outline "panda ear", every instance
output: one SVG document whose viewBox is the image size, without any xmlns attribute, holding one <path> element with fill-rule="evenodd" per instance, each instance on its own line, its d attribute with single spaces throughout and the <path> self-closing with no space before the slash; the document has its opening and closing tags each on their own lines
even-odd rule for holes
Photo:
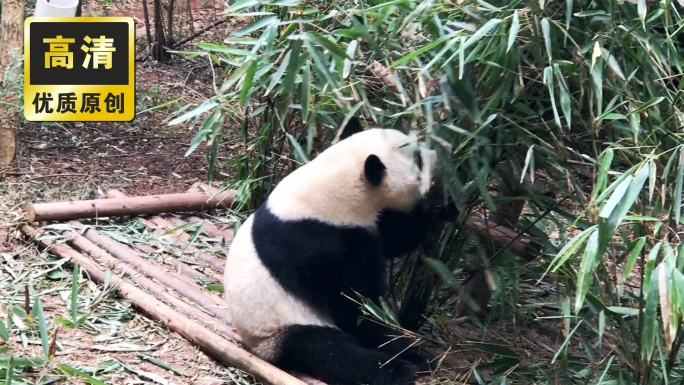
<svg viewBox="0 0 684 385">
<path fill-rule="evenodd" d="M 352 117 L 348 122 L 340 134 L 339 141 L 341 141 L 355 134 L 363 131 L 363 126 L 362 128 L 360 121 L 356 117 Z"/>
<path fill-rule="evenodd" d="M 385 175 L 386 167 L 379 157 L 371 153 L 367 158 L 365 162 L 364 169 L 364 174 L 366 179 L 372 186 L 377 187 L 380 185 Z"/>
</svg>

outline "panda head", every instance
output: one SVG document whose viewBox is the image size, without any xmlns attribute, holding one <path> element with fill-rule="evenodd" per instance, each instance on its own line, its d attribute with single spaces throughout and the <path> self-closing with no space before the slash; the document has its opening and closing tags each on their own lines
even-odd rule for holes
<svg viewBox="0 0 684 385">
<path fill-rule="evenodd" d="M 344 157 L 355 164 L 349 164 L 350 168 L 355 169 L 366 194 L 366 198 L 376 201 L 376 207 L 404 211 L 411 210 L 417 202 L 421 200 L 431 184 L 433 171 L 436 163 L 433 151 L 425 149 L 417 141 L 414 135 L 407 135 L 395 129 L 372 128 L 367 130 L 363 129 L 358 119 L 352 118 L 338 135 L 338 142 L 330 148 L 338 147 L 338 151 L 333 151 L 339 155 L 339 161 L 346 163 L 340 158 Z"/>
</svg>

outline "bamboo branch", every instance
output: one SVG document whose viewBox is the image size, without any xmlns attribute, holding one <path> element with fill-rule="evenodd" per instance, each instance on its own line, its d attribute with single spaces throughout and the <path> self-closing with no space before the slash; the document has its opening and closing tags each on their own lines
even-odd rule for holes
<svg viewBox="0 0 684 385">
<path fill-rule="evenodd" d="M 227 230 L 221 230 L 214 225 L 210 222 L 204 219 L 197 216 L 189 216 L 185 218 L 190 222 L 201 221 L 203 229 L 209 236 L 217 238 L 224 238 L 227 243 L 232 243 L 234 236 L 234 231 L 229 229 Z"/>
<path fill-rule="evenodd" d="M 206 252 L 200 251 L 193 246 L 189 244 L 190 235 L 182 231 L 179 231 L 169 235 L 175 244 L 186 249 L 188 252 L 196 254 L 198 258 L 205 262 L 210 266 L 222 273 L 225 271 L 225 262 Z M 158 216 L 151 217 L 151 222 L 155 225 L 167 230 L 173 229 L 175 226 L 167 220 Z"/>
<path fill-rule="evenodd" d="M 218 207 L 229 208 L 237 192 L 230 190 L 213 197 L 207 193 L 183 193 L 108 199 L 98 199 L 94 200 L 29 204 L 27 210 L 29 222 L 53 221 L 128 215 L 154 214 L 176 212 L 190 212 L 204 210 Z"/>
<path fill-rule="evenodd" d="M 210 355 L 227 364 L 248 372 L 252 374 L 260 380 L 272 385 L 306 385 L 302 381 L 242 349 L 235 344 L 210 331 L 200 324 L 177 312 L 169 306 L 122 279 L 121 276 L 113 274 L 110 280 L 111 284 L 118 286 L 117 292 L 121 297 L 129 300 L 143 311 L 159 321 L 173 331 L 178 333 L 197 345 Z M 75 262 L 97 282 L 102 283 L 106 280 L 107 273 L 85 256 L 66 245 L 61 244 L 53 246 L 51 250 L 60 257 Z M 34 239 L 43 232 L 28 225 L 21 226 L 21 231 L 43 247 L 52 246 L 53 241 L 47 239 L 38 240 Z"/>
<path fill-rule="evenodd" d="M 73 247 L 90 256 L 95 260 L 101 262 L 108 268 L 115 272 L 120 271 L 121 275 L 129 277 L 132 281 L 154 294 L 160 299 L 179 309 L 188 315 L 201 321 L 210 326 L 227 338 L 239 343 L 242 340 L 232 327 L 218 321 L 203 311 L 195 307 L 190 305 L 168 292 L 165 288 L 146 277 L 141 275 L 137 270 L 128 264 L 116 259 L 104 250 L 76 232 L 74 231 L 63 231 L 60 233 L 66 236 Z"/>
<path fill-rule="evenodd" d="M 172 45 L 171 49 L 177 49 L 182 45 L 194 39 L 203 34 L 211 29 L 216 27 L 230 20 L 230 17 L 223 19 L 212 23 L 208 26 L 191 35 L 176 42 Z"/>
<path fill-rule="evenodd" d="M 211 298 L 205 294 L 197 284 L 193 282 L 189 282 L 182 276 L 169 271 L 138 256 L 133 250 L 122 244 L 102 234 L 94 228 L 87 228 L 83 233 L 84 237 L 108 251 L 113 256 L 134 266 L 142 273 L 151 278 L 155 278 L 165 285 L 169 287 L 207 309 L 210 312 L 229 322 L 231 318 L 226 308 L 228 303 L 219 298 Z M 69 224 L 78 229 L 83 229 L 84 225 L 75 221 L 70 221 Z"/>
<path fill-rule="evenodd" d="M 183 273 L 191 277 L 208 279 L 207 275 L 211 275 L 211 279 L 221 281 L 221 277 L 216 277 L 210 272 L 200 272 L 186 264 L 175 259 L 171 259 L 170 262 L 172 264 Z M 213 267 L 218 266 L 218 271 L 223 271 L 225 263 L 221 262 L 216 263 L 217 259 L 212 256 L 208 256 L 202 252 L 202 256 L 199 256 Z M 121 198 L 127 198 L 128 196 L 124 193 L 117 190 L 109 190 L 106 194 L 106 198 L 110 199 Z M 141 218 L 138 218 L 144 225 L 153 230 L 155 234 L 159 237 L 165 232 L 161 229 L 153 229 L 157 226 L 155 224 Z M 183 241 L 178 239 L 178 234 L 173 234 L 169 236 L 175 244 L 178 245 L 183 246 Z M 207 259 L 214 262 L 215 266 L 208 262 Z M 141 248 L 144 252 L 149 253 L 149 250 L 145 251 L 145 248 Z M 192 251 L 188 247 L 188 251 L 195 252 L 194 247 Z M 153 219 L 158 217 L 154 216 Z"/>
<path fill-rule="evenodd" d="M 195 268 L 185 263 L 174 258 L 171 258 L 169 262 L 183 273 L 191 277 L 196 278 L 210 279 L 217 281 L 221 281 L 222 278 L 218 275 L 216 275 L 209 265 L 205 263 L 197 266 L 203 271 L 199 271 Z M 164 229 L 147 220 L 141 218 L 137 218 L 140 222 L 153 231 L 158 238 L 162 236 L 165 231 Z M 181 245 L 173 234 L 168 237 L 173 241 L 173 245 Z"/>
</svg>

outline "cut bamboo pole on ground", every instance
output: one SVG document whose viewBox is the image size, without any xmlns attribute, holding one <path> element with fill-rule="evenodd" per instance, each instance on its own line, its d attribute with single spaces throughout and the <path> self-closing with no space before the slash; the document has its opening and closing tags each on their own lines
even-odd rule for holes
<svg viewBox="0 0 684 385">
<path fill-rule="evenodd" d="M 485 222 L 481 217 L 472 216 L 466 219 L 465 226 L 481 236 L 490 237 L 491 240 L 502 246 L 506 245 L 515 239 L 519 235 L 514 230 L 491 221 Z M 540 251 L 537 243 L 527 236 L 523 236 L 518 239 L 509 246 L 512 251 L 519 256 L 528 260 L 535 259 L 531 256 L 536 256 Z"/>
<path fill-rule="evenodd" d="M 169 235 L 175 244 L 186 249 L 188 253 L 196 254 L 198 258 L 207 263 L 208 265 L 222 273 L 224 272 L 225 266 L 225 262 L 208 253 L 198 250 L 193 246 L 189 244 L 190 235 L 189 235 L 183 231 L 179 231 Z M 176 227 L 169 221 L 159 216 L 154 216 L 150 218 L 151 222 L 167 231 Z"/>
<path fill-rule="evenodd" d="M 111 274 L 110 283 L 117 286 L 117 291 L 120 296 L 131 301 L 140 309 L 159 321 L 173 331 L 196 344 L 211 356 L 227 364 L 250 373 L 260 380 L 273 385 L 305 385 L 306 383 L 249 353 L 233 343 L 212 332 L 198 323 L 179 313 L 154 297 L 122 279 L 119 275 Z M 100 283 L 105 282 L 108 273 L 87 257 L 68 246 L 62 244 L 54 245 L 50 239 L 35 240 L 43 232 L 28 225 L 22 225 L 21 231 L 43 247 L 51 247 L 51 251 L 60 257 L 78 263 L 83 270 L 87 271 L 91 278 Z"/>
<path fill-rule="evenodd" d="M 187 315 L 199 320 L 208 325 L 223 336 L 236 342 L 240 342 L 241 339 L 235 330 L 230 326 L 220 322 L 203 311 L 187 303 L 168 292 L 167 289 L 148 278 L 142 275 L 133 267 L 115 258 L 104 250 L 87 239 L 74 231 L 64 231 L 60 232 L 67 237 L 72 246 L 81 252 L 88 255 L 93 259 L 104 264 L 107 268 L 112 270 L 113 272 L 120 271 L 122 276 L 126 276 L 141 287 L 157 296 L 160 299 L 177 308 Z"/>
<path fill-rule="evenodd" d="M 175 258 L 171 258 L 169 262 L 182 272 L 190 276 L 195 276 L 196 274 L 200 274 L 202 278 L 217 281 L 215 282 L 220 282 L 222 278 L 219 274 L 215 274 L 215 272 L 209 264 L 204 261 L 202 261 L 198 258 L 197 264 L 198 262 L 197 268 L 193 267 L 186 263 L 178 260 Z M 137 219 L 154 233 L 160 239 L 165 231 L 150 221 L 140 218 Z M 172 236 L 168 237 L 173 241 L 173 245 L 180 246 L 183 244 Z"/>
<path fill-rule="evenodd" d="M 227 244 L 231 243 L 234 237 L 234 233 L 233 230 L 221 230 L 206 219 L 201 218 L 197 216 L 192 215 L 187 217 L 186 216 L 187 221 L 193 222 L 198 221 L 202 222 L 203 229 L 207 235 L 216 238 L 224 238 Z"/>
<path fill-rule="evenodd" d="M 28 222 L 59 221 L 76 219 L 131 215 L 153 214 L 179 212 L 192 212 L 205 210 L 213 208 L 229 208 L 237 192 L 230 190 L 214 196 L 208 193 L 183 193 L 133 197 L 49 203 L 32 203 L 27 206 Z"/>
<path fill-rule="evenodd" d="M 186 251 L 193 254 L 197 254 L 197 257 L 215 269 L 222 273 L 224 270 L 225 262 L 223 262 L 211 254 L 197 250 L 194 246 L 186 247 Z M 139 219 L 143 224 L 152 230 L 156 226 L 158 226 L 165 230 L 169 230 L 175 227 L 171 222 L 157 215 L 150 217 L 150 221 Z M 184 248 L 187 246 L 190 236 L 183 231 L 179 231 L 169 235 L 169 237 L 175 244 Z M 127 195 L 117 190 L 109 190 L 105 196 L 109 199 L 121 199 L 128 198 Z M 191 268 L 179 261 L 173 263 L 183 271 Z M 166 231 L 161 230 L 154 230 L 157 237 Z"/>
<path fill-rule="evenodd" d="M 175 272 L 171 272 L 138 256 L 133 250 L 122 244 L 102 234 L 94 228 L 88 228 L 82 235 L 92 242 L 106 250 L 113 256 L 134 266 L 143 274 L 158 280 L 165 285 L 171 288 L 227 322 L 230 322 L 230 316 L 226 308 L 227 304 L 223 299 L 207 296 L 195 282 L 190 283 L 184 279 L 177 276 Z M 83 229 L 84 225 L 75 221 L 70 221 L 68 224 L 78 229 Z"/>
</svg>

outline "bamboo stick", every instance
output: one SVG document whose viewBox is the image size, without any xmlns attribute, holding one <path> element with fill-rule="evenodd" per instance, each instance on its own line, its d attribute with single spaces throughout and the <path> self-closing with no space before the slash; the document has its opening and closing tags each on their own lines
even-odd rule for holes
<svg viewBox="0 0 684 385">
<path fill-rule="evenodd" d="M 519 235 L 515 231 L 491 221 L 485 222 L 481 217 L 472 216 L 466 219 L 465 226 L 469 228 L 481 236 L 489 237 L 494 241 L 500 245 L 506 245 Z M 509 245 L 511 250 L 518 255 L 528 260 L 533 259 L 539 252 L 537 245 L 531 238 L 524 236 Z"/>
<path fill-rule="evenodd" d="M 158 280 L 162 283 L 207 309 L 210 312 L 229 322 L 231 318 L 227 310 L 227 304 L 223 299 L 210 297 L 203 292 L 199 286 L 195 282 L 190 283 L 178 276 L 175 272 L 171 272 L 140 257 L 133 250 L 122 244 L 102 234 L 94 228 L 88 228 L 83 234 L 84 237 L 108 251 L 113 256 L 134 266 L 142 273 L 150 277 Z M 84 227 L 81 223 L 74 221 L 70 221 L 69 224 L 76 228 L 81 229 Z"/>
<path fill-rule="evenodd" d="M 207 263 L 208 265 L 222 273 L 225 271 L 225 262 L 206 252 L 200 251 L 193 246 L 192 245 L 188 246 L 190 237 L 187 233 L 180 231 L 170 235 L 175 244 L 185 248 L 188 252 L 196 254 L 198 258 Z M 174 228 L 173 224 L 167 220 L 158 216 L 154 216 L 150 218 L 152 223 L 167 230 Z"/>
<path fill-rule="evenodd" d="M 155 214 L 167 212 L 193 212 L 218 207 L 229 208 L 236 193 L 232 189 L 213 197 L 208 193 L 182 193 L 107 199 L 98 199 L 94 200 L 29 204 L 27 210 L 29 222 L 56 221 L 85 218 L 148 214 Z"/>
<path fill-rule="evenodd" d="M 181 269 L 182 272 L 190 276 L 196 275 L 192 271 L 202 275 L 202 278 L 209 279 L 220 282 L 222 277 L 214 273 L 214 271 L 206 261 L 201 261 L 204 263 L 197 266 L 199 270 L 196 268 L 174 258 L 170 258 L 170 263 Z M 165 230 L 149 220 L 138 218 L 145 226 L 152 230 L 157 237 L 161 237 L 165 231 Z M 184 244 L 179 240 L 173 234 L 168 237 L 173 241 L 173 245 L 181 246 Z"/>
<path fill-rule="evenodd" d="M 209 272 L 210 277 L 188 265 L 174 258 L 171 258 L 170 263 L 184 274 L 194 278 L 203 279 L 212 279 L 220 282 L 222 278 L 215 276 Z M 106 199 L 128 198 L 128 195 L 118 190 L 111 189 L 106 194 Z M 155 227 L 154 224 L 146 220 L 139 218 L 142 223 L 149 228 Z M 160 229 L 155 229 L 154 231 L 157 236 L 161 236 L 164 231 Z M 170 235 L 175 244 L 182 245 L 182 243 L 179 243 L 175 235 Z M 145 247 L 141 248 L 142 251 L 149 253 L 149 251 L 145 251 Z M 146 246 L 144 245 L 134 245 L 134 247 L 141 246 Z M 223 262 L 219 265 L 223 267 Z"/>
<path fill-rule="evenodd" d="M 204 219 L 197 216 L 192 215 L 185 218 L 191 222 L 200 221 L 206 234 L 212 237 L 217 238 L 225 238 L 226 243 L 230 244 L 234 238 L 234 234 L 233 230 L 221 230 L 210 222 Z"/>
<path fill-rule="evenodd" d="M 148 278 L 139 274 L 137 270 L 128 264 L 117 259 L 112 256 L 104 250 L 76 232 L 74 231 L 62 231 L 61 233 L 67 237 L 73 247 L 90 256 L 95 260 L 100 260 L 108 268 L 114 271 L 119 270 L 123 276 L 126 276 L 134 282 L 157 296 L 158 298 L 179 309 L 186 314 L 201 321 L 213 328 L 227 338 L 237 342 L 242 340 L 232 327 L 218 321 L 203 311 L 195 307 L 190 305 L 168 292 L 167 289 Z"/>
<path fill-rule="evenodd" d="M 235 344 L 210 331 L 198 323 L 179 313 L 153 296 L 145 292 L 122 279 L 120 275 L 112 274 L 110 282 L 114 285 L 118 285 L 118 295 L 129 300 L 143 311 L 159 321 L 173 331 L 178 333 L 197 345 L 210 355 L 227 364 L 250 373 L 260 380 L 273 385 L 306 385 L 304 382 L 251 354 L 242 349 Z M 107 273 L 85 256 L 66 245 L 60 244 L 52 247 L 51 251 L 61 257 L 78 263 L 81 268 L 87 271 L 92 278 L 101 284 L 105 281 Z M 36 235 L 43 233 L 28 225 L 22 225 L 21 231 L 42 246 L 47 247 L 52 246 L 52 241 L 47 239 L 35 240 Z"/>
</svg>

